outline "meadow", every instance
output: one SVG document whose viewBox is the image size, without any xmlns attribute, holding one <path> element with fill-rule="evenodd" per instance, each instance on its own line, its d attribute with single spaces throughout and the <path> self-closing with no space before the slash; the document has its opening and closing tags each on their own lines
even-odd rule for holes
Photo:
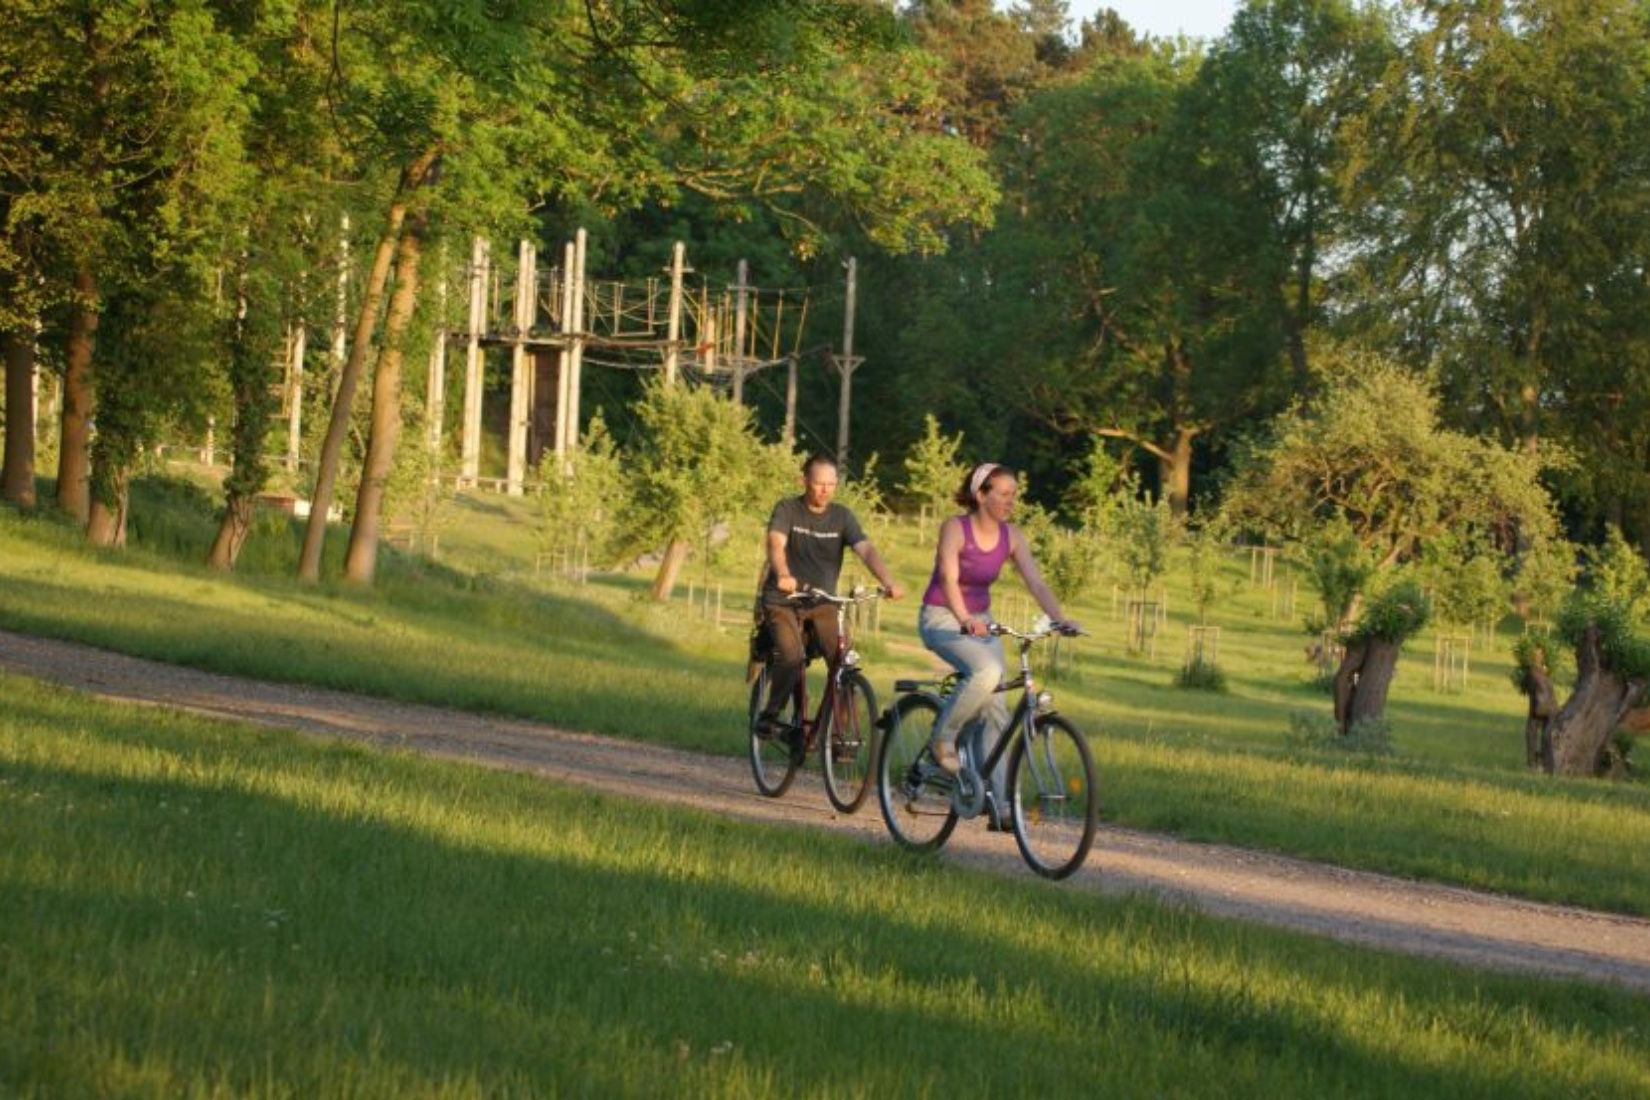
<svg viewBox="0 0 1650 1100">
<path fill-rule="evenodd" d="M 47 520 L 0 512 L 0 628 L 70 638 L 179 664 L 554 722 L 567 727 L 732 756 L 744 752 L 744 652 L 759 533 L 735 530 L 717 557 L 692 561 L 669 604 L 645 598 L 652 573 L 646 564 L 576 580 L 534 560 L 530 501 L 486 495 L 457 498 L 432 556 L 387 551 L 374 589 L 298 585 L 289 578 L 296 533 L 274 519 L 252 540 L 240 573 L 228 578 L 198 566 L 211 530 L 209 510 L 187 497 L 146 509 L 151 523 L 123 553 L 92 553 L 73 532 Z M 1049 683 L 1061 709 L 1088 731 L 1102 771 L 1104 818 L 1109 822 L 1414 877 L 1642 916 L 1650 914 L 1650 783 L 1558 779 L 1531 774 L 1523 762 L 1523 700 L 1509 682 L 1510 630 L 1474 640 L 1464 682 L 1440 691 L 1434 675 L 1435 632 L 1411 642 L 1393 688 L 1390 755 L 1347 752 L 1301 732 L 1327 721 L 1331 703 L 1305 656 L 1307 590 L 1276 574 L 1271 589 L 1255 583 L 1250 554 L 1236 549 L 1226 563 L 1223 592 L 1204 624 L 1218 628 L 1224 692 L 1174 687 L 1193 613 L 1172 569 L 1160 598 L 1168 610 L 1152 653 L 1130 653 L 1122 598 L 1108 586 L 1070 602 L 1092 635 L 1066 651 Z M 896 678 L 933 668 L 914 638 L 915 596 L 880 605 L 879 618 L 858 631 L 859 648 L 883 704 Z M 889 520 L 873 524 L 873 535 L 910 588 L 927 578 L 929 525 Z M 1027 616 L 1027 601 L 1010 587 L 1000 612 L 1011 621 Z"/>
<path fill-rule="evenodd" d="M 0 1019 L 0 1094 L 19 1097 L 907 1097 L 1637 1097 L 1650 1088 L 1642 1041 L 1650 1029 L 1650 999 L 1584 985 L 1487 974 L 1206 918 L 1184 909 L 962 870 L 838 836 L 766 828 L 567 789 L 537 780 L 87 698 L 20 679 L 0 678 L 7 705 L 0 720 Z"/>
<path fill-rule="evenodd" d="M 849 839 L 753 826 L 468 767 L 94 699 L 0 676 L 0 1020 L 0 1093 L 21 1096 L 1481 1096 L 1645 1096 L 1650 1000 L 1612 989 L 1479 972 L 1228 922 L 1145 899 L 1109 899 L 1029 879 L 1000 879 Z M 0 625 L 224 671 L 544 719 L 567 726 L 730 755 L 743 752 L 745 612 L 756 559 L 739 536 L 667 606 L 646 599 L 646 566 L 577 581 L 534 563 L 526 502 L 462 497 L 434 555 L 387 555 L 375 589 L 295 585 L 282 570 L 286 527 L 272 521 L 234 578 L 195 566 L 196 522 L 182 504 L 123 553 L 89 552 L 59 523 L 0 511 Z M 1050 680 L 1063 710 L 1089 729 L 1103 770 L 1105 819 L 1118 823 L 1625 913 L 1650 914 L 1650 794 L 1643 783 L 1557 782 L 1522 767 L 1521 703 L 1507 681 L 1504 639 L 1484 646 L 1460 691 L 1433 690 L 1430 636 L 1415 645 L 1395 687 L 1392 756 L 1349 755 L 1301 737 L 1289 716 L 1329 707 L 1302 655 L 1304 636 L 1234 553 L 1218 622 L 1225 693 L 1173 687 L 1186 621 L 1171 577 L 1157 656 L 1129 654 L 1108 591 L 1074 601 L 1091 632 Z M 911 600 L 861 627 L 862 649 L 878 690 L 927 665 L 911 634 Z M 923 526 L 883 522 L 874 535 L 913 587 L 927 572 Z"/>
</svg>

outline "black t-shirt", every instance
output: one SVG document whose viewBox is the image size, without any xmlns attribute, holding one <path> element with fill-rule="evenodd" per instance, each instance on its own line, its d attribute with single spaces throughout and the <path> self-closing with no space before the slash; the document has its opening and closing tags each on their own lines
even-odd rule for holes
<svg viewBox="0 0 1650 1100">
<path fill-rule="evenodd" d="M 767 527 L 768 532 L 780 532 L 786 536 L 786 562 L 799 587 L 811 587 L 835 593 L 845 551 L 865 540 L 866 537 L 851 509 L 832 502 L 822 514 L 809 511 L 803 497 L 784 498 L 774 508 Z M 763 591 L 765 596 L 780 596 L 775 576 L 770 567 L 765 577 Z"/>
</svg>

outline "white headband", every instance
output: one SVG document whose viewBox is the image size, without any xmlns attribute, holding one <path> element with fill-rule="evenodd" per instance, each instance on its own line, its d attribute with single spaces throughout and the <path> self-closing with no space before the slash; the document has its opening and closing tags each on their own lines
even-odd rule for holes
<svg viewBox="0 0 1650 1100">
<path fill-rule="evenodd" d="M 970 497 L 977 497 L 983 484 L 987 481 L 992 473 L 1001 467 L 995 463 L 982 463 L 976 467 L 969 477 Z"/>
</svg>

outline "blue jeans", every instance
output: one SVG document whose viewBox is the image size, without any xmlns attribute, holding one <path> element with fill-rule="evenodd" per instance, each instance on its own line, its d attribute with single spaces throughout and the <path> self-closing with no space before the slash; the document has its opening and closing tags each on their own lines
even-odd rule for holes
<svg viewBox="0 0 1650 1100">
<path fill-rule="evenodd" d="M 996 692 L 1006 673 L 1006 659 L 1000 639 L 991 635 L 975 636 L 962 633 L 961 625 L 948 608 L 924 604 L 920 611 L 918 629 L 923 644 L 957 670 L 961 679 L 936 720 L 933 737 L 937 741 L 956 741 L 960 730 L 977 717 L 984 721 L 980 745 L 981 754 L 990 754 L 1008 724 L 1008 714 L 1003 694 Z M 1006 758 L 990 776 L 994 796 L 999 807 L 1007 804 L 1002 799 L 1006 777 Z M 973 763 L 978 767 L 984 755 Z"/>
</svg>

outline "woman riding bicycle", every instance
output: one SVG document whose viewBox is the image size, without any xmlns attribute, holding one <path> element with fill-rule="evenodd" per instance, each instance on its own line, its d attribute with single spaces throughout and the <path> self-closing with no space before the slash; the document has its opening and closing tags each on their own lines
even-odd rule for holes
<svg viewBox="0 0 1650 1100">
<path fill-rule="evenodd" d="M 1005 704 L 996 691 L 1005 675 L 1006 659 L 1000 639 L 990 634 L 990 591 L 1005 561 L 1012 561 L 1041 609 L 1055 622 L 1065 620 L 1059 602 L 1043 580 L 1023 532 L 1008 522 L 1018 493 L 1017 476 L 1010 468 L 985 462 L 969 473 L 954 500 L 966 513 L 945 519 L 940 527 L 934 569 L 920 609 L 919 633 L 925 646 L 954 667 L 961 676 L 934 725 L 931 747 L 937 766 L 954 776 L 961 768 L 956 744 L 960 731 L 978 716 L 985 720 L 981 751 L 988 755 L 1009 721 Z M 990 778 L 995 806 L 1005 806 L 1003 767 Z"/>
</svg>

